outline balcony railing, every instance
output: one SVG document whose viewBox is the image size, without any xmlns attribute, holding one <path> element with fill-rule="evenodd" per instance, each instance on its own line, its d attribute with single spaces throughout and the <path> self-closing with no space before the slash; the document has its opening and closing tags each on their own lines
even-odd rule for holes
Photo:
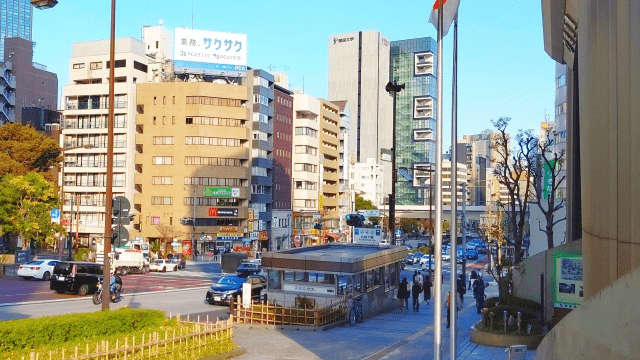
<svg viewBox="0 0 640 360">
<path fill-rule="evenodd" d="M 104 101 L 99 102 L 85 102 L 71 103 L 67 103 L 65 109 L 68 110 L 78 110 L 101 109 L 108 109 L 108 102 Z M 127 104 L 127 101 L 115 101 L 114 104 L 114 108 L 118 109 L 122 108 L 126 108 Z"/>
</svg>

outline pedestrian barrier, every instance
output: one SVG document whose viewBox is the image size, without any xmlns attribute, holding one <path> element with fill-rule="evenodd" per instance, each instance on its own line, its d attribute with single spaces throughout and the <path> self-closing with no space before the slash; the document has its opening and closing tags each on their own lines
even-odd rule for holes
<svg viewBox="0 0 640 360">
<path fill-rule="evenodd" d="M 167 329 L 163 334 L 159 332 L 144 334 L 140 337 L 128 336 L 121 341 L 116 339 L 115 343 L 103 340 L 99 342 L 86 343 L 85 346 L 75 346 L 72 352 L 65 352 L 64 348 L 43 354 L 35 352 L 29 354 L 29 360 L 46 359 L 77 360 L 90 359 L 187 359 L 198 358 L 202 355 L 206 355 L 208 349 L 216 348 L 221 341 L 233 337 L 233 315 L 227 320 L 219 320 L 210 323 L 207 316 L 207 322 L 200 322 L 199 316 L 197 322 L 182 321 L 181 323 L 188 325 L 178 332 L 174 328 L 171 334 Z M 180 321 L 179 315 L 175 317 Z"/>
<path fill-rule="evenodd" d="M 297 307 L 287 307 L 266 301 L 264 302 L 253 302 L 250 307 L 246 308 L 242 306 L 241 298 L 239 295 L 236 302 L 239 306 L 235 307 L 233 301 L 231 305 L 231 313 L 235 315 L 236 322 L 240 324 L 258 324 L 312 326 L 323 326 L 344 320 L 346 318 L 348 306 L 346 298 L 323 308 L 309 307 L 305 305 L 301 308 Z"/>
</svg>

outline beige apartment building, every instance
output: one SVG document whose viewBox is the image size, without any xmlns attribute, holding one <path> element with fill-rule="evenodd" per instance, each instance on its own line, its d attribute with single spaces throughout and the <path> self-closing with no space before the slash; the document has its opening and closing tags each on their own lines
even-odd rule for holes
<svg viewBox="0 0 640 360">
<path fill-rule="evenodd" d="M 323 224 L 323 229 L 325 236 L 330 236 L 334 240 L 338 240 L 340 229 L 339 195 L 340 169 L 339 161 L 340 153 L 340 110 L 338 105 L 320 98 L 320 130 L 319 134 L 321 159 L 321 204 Z"/>
<path fill-rule="evenodd" d="M 163 252 L 187 250 L 194 247 L 202 253 L 226 246 L 230 247 L 242 244 L 243 240 L 249 238 L 247 225 L 251 170 L 250 161 L 250 122 L 246 86 L 200 82 L 164 82 L 138 85 L 137 99 L 134 209 L 141 214 L 135 226 L 138 234 L 150 242 L 161 242 Z"/>
</svg>

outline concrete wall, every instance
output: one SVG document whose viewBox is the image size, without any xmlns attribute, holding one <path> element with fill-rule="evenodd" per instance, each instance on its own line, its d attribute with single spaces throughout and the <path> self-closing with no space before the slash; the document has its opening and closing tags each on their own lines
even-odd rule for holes
<svg viewBox="0 0 640 360">
<path fill-rule="evenodd" d="M 637 339 L 640 332 L 640 312 L 637 307 L 637 300 L 640 296 L 640 267 L 611 284 L 585 302 L 565 317 L 562 322 L 554 327 L 544 339 L 537 349 L 535 360 L 558 359 L 568 360 L 579 359 L 614 359 L 618 360 L 637 359 L 640 353 L 640 343 Z"/>
<path fill-rule="evenodd" d="M 543 307 L 542 320 L 545 324 L 550 323 L 555 324 L 560 318 L 570 311 L 565 309 L 555 309 L 553 303 L 553 298 L 554 284 L 552 283 L 553 275 L 553 257 L 557 252 L 561 252 L 578 254 L 582 254 L 582 241 L 574 241 L 524 259 L 521 264 L 524 270 L 523 272 L 514 271 L 514 279 L 515 295 L 524 298 L 539 302 Z M 544 275 L 544 291 L 541 295 L 541 274 Z"/>
<path fill-rule="evenodd" d="M 537 205 L 530 202 L 529 207 L 530 212 L 529 216 L 530 232 L 530 236 L 529 257 L 543 252 L 548 249 L 547 236 L 540 228 L 544 229 L 546 225 L 546 220 L 543 213 Z M 562 220 L 553 227 L 554 235 L 554 246 L 559 246 L 564 242 L 566 242 L 566 220 Z M 566 205 L 554 213 L 554 221 L 566 217 Z M 556 206 L 562 199 L 556 199 Z"/>
</svg>

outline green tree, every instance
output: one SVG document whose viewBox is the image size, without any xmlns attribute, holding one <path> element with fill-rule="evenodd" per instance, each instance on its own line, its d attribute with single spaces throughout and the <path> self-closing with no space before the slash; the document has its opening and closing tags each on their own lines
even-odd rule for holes
<svg viewBox="0 0 640 360">
<path fill-rule="evenodd" d="M 355 209 L 356 211 L 361 210 L 374 210 L 378 208 L 369 200 L 365 199 L 358 194 L 356 194 L 355 197 Z"/>
<path fill-rule="evenodd" d="M 411 233 L 420 229 L 420 220 L 411 218 L 401 218 L 399 222 L 399 228 L 405 233 Z"/>
<path fill-rule="evenodd" d="M 56 141 L 39 133 L 32 126 L 24 126 L 20 124 L 6 124 L 0 128 L 0 177 L 10 173 L 17 175 L 25 175 L 31 172 L 46 173 L 45 177 L 51 181 L 55 180 L 53 173 L 49 173 L 49 169 L 59 163 L 61 151 Z"/>
<path fill-rule="evenodd" d="M 60 204 L 56 186 L 38 173 L 29 173 L 23 176 L 17 176 L 13 174 L 4 175 L 0 184 L 0 220 L 3 232 L 21 235 L 23 240 L 23 249 L 27 249 L 30 241 L 35 240 L 40 244 L 46 243 L 51 245 L 54 241 L 54 235 L 57 227 L 50 221 L 50 211 L 54 208 L 58 208 Z"/>
</svg>

